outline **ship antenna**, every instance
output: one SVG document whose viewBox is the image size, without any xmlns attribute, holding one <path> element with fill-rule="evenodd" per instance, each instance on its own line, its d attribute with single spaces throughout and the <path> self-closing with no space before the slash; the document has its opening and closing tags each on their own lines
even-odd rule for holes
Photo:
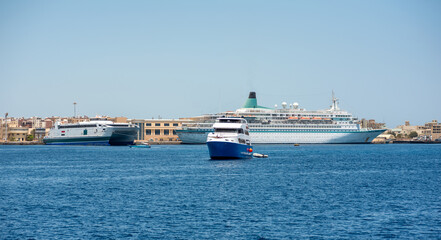
<svg viewBox="0 0 441 240">
<path fill-rule="evenodd" d="M 338 105 L 338 99 L 336 98 L 335 97 L 334 91 L 332 89 L 332 103 L 331 110 L 339 110 Z"/>
</svg>

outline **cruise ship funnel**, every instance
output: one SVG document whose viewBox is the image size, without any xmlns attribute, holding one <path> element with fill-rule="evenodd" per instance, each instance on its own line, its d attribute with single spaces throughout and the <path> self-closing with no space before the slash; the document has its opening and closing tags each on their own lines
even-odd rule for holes
<svg viewBox="0 0 441 240">
<path fill-rule="evenodd" d="M 257 103 L 256 92 L 251 92 L 250 91 L 249 96 L 242 108 L 261 108 L 268 109 L 265 107 L 259 106 Z"/>
</svg>

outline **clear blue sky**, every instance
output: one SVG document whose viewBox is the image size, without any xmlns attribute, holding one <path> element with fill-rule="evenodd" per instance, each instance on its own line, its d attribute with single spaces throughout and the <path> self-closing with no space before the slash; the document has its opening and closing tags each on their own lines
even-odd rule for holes
<svg viewBox="0 0 441 240">
<path fill-rule="evenodd" d="M 73 102 L 78 102 L 78 114 L 92 116 L 96 114 L 134 118 L 176 118 L 232 110 L 242 106 L 250 91 L 256 91 L 259 105 L 271 107 L 282 102 L 299 102 L 302 107 L 310 110 L 327 108 L 330 104 L 331 90 L 335 91 L 342 107 L 360 118 L 371 118 L 385 122 L 390 128 L 409 120 L 414 124 L 422 124 L 433 119 L 441 120 L 441 1 L 392 1 L 202 1 L 4 1 L 0 2 L 0 113 L 16 117 L 73 116 Z"/>
</svg>

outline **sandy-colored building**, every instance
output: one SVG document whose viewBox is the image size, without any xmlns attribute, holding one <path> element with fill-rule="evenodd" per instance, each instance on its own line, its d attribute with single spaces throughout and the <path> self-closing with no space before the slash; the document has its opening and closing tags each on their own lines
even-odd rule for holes
<svg viewBox="0 0 441 240">
<path fill-rule="evenodd" d="M 8 132 L 7 130 L 8 137 L 8 141 L 15 141 L 22 142 L 26 141 L 27 134 L 28 136 L 29 134 L 29 130 L 31 129 L 24 127 L 13 127 L 9 128 L 8 126 Z"/>
<path fill-rule="evenodd" d="M 0 141 L 4 141 L 6 139 L 5 135 L 6 133 L 6 126 L 7 128 L 6 119 L 4 118 L 0 118 Z"/>
<path fill-rule="evenodd" d="M 384 129 L 385 127 L 385 123 L 379 123 L 377 122 L 373 119 L 368 120 L 366 119 L 361 119 L 359 122 L 362 128 L 377 129 Z"/>
<path fill-rule="evenodd" d="M 188 120 L 174 119 L 131 119 L 130 122 L 137 125 L 139 129 L 138 135 L 136 141 L 146 141 L 154 143 L 169 143 L 171 144 L 176 143 L 180 143 L 179 139 L 175 131 L 177 127 L 181 127 L 183 122 L 188 122 Z"/>
<path fill-rule="evenodd" d="M 405 121 L 405 125 L 396 126 L 398 127 L 392 130 L 392 131 L 396 133 L 398 135 L 399 133 L 403 137 L 408 136 L 411 132 L 415 132 L 417 133 L 419 137 L 426 136 L 431 136 L 432 140 L 433 140 L 437 139 L 441 137 L 441 124 L 438 123 L 437 120 L 432 120 L 432 122 L 429 122 L 422 126 L 414 125 L 410 125 L 410 121 Z"/>
<path fill-rule="evenodd" d="M 441 124 L 437 124 L 435 125 L 431 125 L 432 136 L 432 140 L 441 139 Z"/>
</svg>

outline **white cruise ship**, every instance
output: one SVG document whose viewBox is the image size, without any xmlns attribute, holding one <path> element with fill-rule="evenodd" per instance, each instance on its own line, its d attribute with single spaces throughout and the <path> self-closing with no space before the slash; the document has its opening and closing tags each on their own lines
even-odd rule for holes
<svg viewBox="0 0 441 240">
<path fill-rule="evenodd" d="M 87 122 L 81 122 L 73 124 L 64 124 L 56 123 L 54 127 L 49 132 L 48 136 L 44 137 L 43 142 L 48 145 L 131 145 L 134 141 L 139 129 L 136 125 L 127 123 L 115 123 L 104 118 L 92 118 Z"/>
<path fill-rule="evenodd" d="M 274 143 L 282 144 L 297 143 L 369 143 L 387 129 L 371 129 L 361 128 L 356 118 L 346 111 L 340 109 L 336 98 L 332 95 L 332 104 L 330 109 L 324 110 L 307 111 L 300 108 L 298 103 L 288 104 L 284 102 L 281 109 L 271 109 L 257 105 L 256 92 L 250 92 L 249 97 L 243 107 L 234 111 L 215 114 L 209 114 L 194 118 L 195 122 L 183 124 L 183 126 L 175 131 L 183 143 L 194 144 L 201 144 L 205 143 L 208 133 L 213 132 L 212 126 L 216 119 L 220 117 L 241 117 L 247 120 L 250 130 L 250 136 L 253 143 L 269 144 Z"/>
</svg>

